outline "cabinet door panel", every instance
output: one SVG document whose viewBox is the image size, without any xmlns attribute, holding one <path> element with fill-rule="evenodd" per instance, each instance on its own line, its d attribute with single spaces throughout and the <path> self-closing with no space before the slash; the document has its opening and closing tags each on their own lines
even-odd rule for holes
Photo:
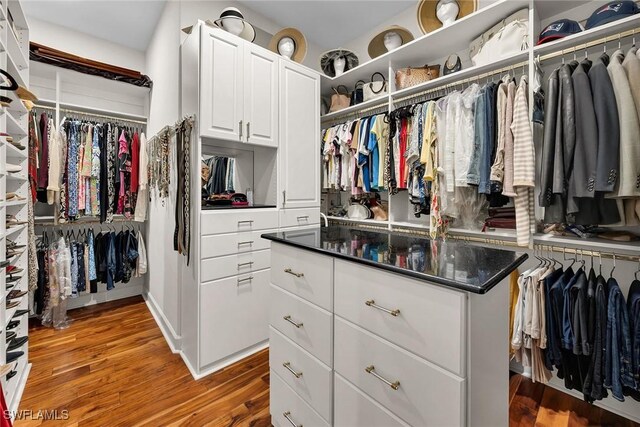
<svg viewBox="0 0 640 427">
<path fill-rule="evenodd" d="M 202 137 L 207 137 L 227 140 L 240 141 L 242 132 L 244 132 L 243 115 L 243 41 L 221 30 L 202 28 L 201 58 L 201 88 L 200 99 L 201 105 L 200 112 L 201 116 L 200 130 Z"/>
<path fill-rule="evenodd" d="M 284 192 L 283 208 L 289 208 L 315 207 L 320 205 L 320 173 L 319 76 L 315 73 L 292 62 L 282 60 L 280 68 L 280 134 L 281 163 L 280 168 L 282 187 Z"/>
<path fill-rule="evenodd" d="M 246 44 L 244 55 L 244 113 L 246 141 L 253 144 L 278 147 L 278 67 L 279 59 L 277 55 L 264 49 L 251 44 Z"/>
</svg>

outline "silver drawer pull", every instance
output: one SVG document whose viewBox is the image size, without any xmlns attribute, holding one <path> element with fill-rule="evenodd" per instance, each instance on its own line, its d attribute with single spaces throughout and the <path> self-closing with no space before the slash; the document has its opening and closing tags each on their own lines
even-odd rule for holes
<svg viewBox="0 0 640 427">
<path fill-rule="evenodd" d="M 237 279 L 237 284 L 239 285 L 245 282 L 249 282 L 253 280 L 253 276 L 252 276 L 241 279 Z"/>
<path fill-rule="evenodd" d="M 288 268 L 284 269 L 284 272 L 289 274 L 294 275 L 294 276 L 299 278 L 304 277 L 304 273 L 298 273 L 294 272 L 291 268 Z"/>
<path fill-rule="evenodd" d="M 238 247 L 246 245 L 251 245 L 255 242 L 253 241 L 243 241 L 245 242 L 240 242 L 238 243 Z"/>
<path fill-rule="evenodd" d="M 369 300 L 365 302 L 365 305 L 375 308 L 391 315 L 395 317 L 396 317 L 400 314 L 400 310 L 398 309 L 391 310 L 380 306 L 375 304 L 375 300 Z"/>
<path fill-rule="evenodd" d="M 309 216 L 298 216 L 297 219 L 299 221 L 304 220 L 308 220 L 309 218 Z"/>
<path fill-rule="evenodd" d="M 242 225 L 243 224 L 247 224 L 252 225 L 254 221 L 252 220 L 242 220 L 244 221 L 239 221 L 237 222 L 238 226 Z"/>
<path fill-rule="evenodd" d="M 243 263 L 237 264 L 237 267 L 239 271 L 242 267 L 251 266 L 253 265 L 253 262 L 247 262 Z"/>
<path fill-rule="evenodd" d="M 286 315 L 288 316 L 284 316 L 283 319 L 288 322 L 295 326 L 297 328 L 299 328 L 303 326 L 303 324 L 302 322 L 298 323 L 292 320 L 290 315 Z"/>
<path fill-rule="evenodd" d="M 296 377 L 294 378 L 299 378 L 304 374 L 301 372 L 297 372 L 291 368 L 290 363 L 291 362 L 285 362 L 284 364 L 283 362 L 283 367 L 284 367 Z"/>
<path fill-rule="evenodd" d="M 294 422 L 290 415 L 291 415 L 291 412 L 289 411 L 285 412 L 284 411 L 283 415 L 289 422 L 293 427 L 303 427 L 303 425 L 301 424 L 299 425 Z"/>
<path fill-rule="evenodd" d="M 379 375 L 375 372 L 375 367 L 372 365 L 365 368 L 365 371 L 381 381 L 388 385 L 394 390 L 398 390 L 400 386 L 400 382 L 398 381 L 392 382 L 386 379 Z"/>
</svg>

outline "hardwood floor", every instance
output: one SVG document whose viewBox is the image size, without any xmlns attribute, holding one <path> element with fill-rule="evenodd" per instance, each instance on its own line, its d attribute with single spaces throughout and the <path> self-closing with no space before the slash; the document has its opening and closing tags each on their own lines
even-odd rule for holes
<svg viewBox="0 0 640 427">
<path fill-rule="evenodd" d="M 196 382 L 179 356 L 171 352 L 142 298 L 137 297 L 69 312 L 74 321 L 69 329 L 60 331 L 35 326 L 30 329 L 30 360 L 33 366 L 19 410 L 69 409 L 69 419 L 65 421 L 17 420 L 14 426 L 170 426 L 270 426 L 268 351 L 262 351 L 237 364 Z"/>
<path fill-rule="evenodd" d="M 64 421 L 18 420 L 14 425 L 18 427 L 35 426 L 207 426 L 270 426 L 268 350 L 265 350 L 219 372 L 197 381 L 193 379 L 179 356 L 172 353 L 142 298 L 136 297 L 69 312 L 74 321 L 68 330 L 59 331 L 34 325 L 30 329 L 30 360 L 33 366 L 21 404 L 20 410 L 69 410 L 69 419 Z M 510 427 L 545 426 L 561 427 L 570 426 L 603 425 L 627 427 L 636 424 L 558 391 L 530 381 L 518 374 L 510 377 Z"/>
</svg>

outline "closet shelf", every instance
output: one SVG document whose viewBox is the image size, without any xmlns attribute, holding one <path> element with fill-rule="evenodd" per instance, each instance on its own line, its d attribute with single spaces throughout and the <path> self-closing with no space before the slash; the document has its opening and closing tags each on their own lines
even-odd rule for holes
<svg viewBox="0 0 640 427">
<path fill-rule="evenodd" d="M 582 53 L 584 56 L 584 45 L 597 40 L 614 35 L 608 42 L 612 43 L 618 40 L 616 36 L 620 33 L 631 30 L 635 28 L 639 38 L 640 36 L 640 16 L 639 14 L 608 23 L 598 27 L 588 30 L 551 42 L 536 46 L 533 49 L 535 57 L 539 56 L 543 56 L 550 53 L 569 49 L 570 53 L 575 48 L 577 54 Z"/>
<path fill-rule="evenodd" d="M 10 114 L 19 117 L 28 113 L 26 108 L 22 101 L 17 95 L 15 91 L 5 91 L 6 96 L 12 99 L 11 103 L 6 109 Z"/>
<path fill-rule="evenodd" d="M 24 53 L 21 48 L 16 36 L 11 29 L 7 28 L 7 46 L 8 56 L 9 60 L 14 63 L 18 71 L 24 70 L 28 68 L 28 61 Z"/>
<path fill-rule="evenodd" d="M 26 229 L 27 225 L 28 224 L 23 224 L 18 226 L 10 228 L 7 228 L 5 235 L 5 237 L 8 237 L 18 233 Z"/>
<path fill-rule="evenodd" d="M 16 81 L 20 86 L 27 87 L 25 79 L 21 71 L 21 70 L 9 53 L 7 56 L 7 71 L 14 77 Z M 8 38 L 14 37 L 11 34 Z M 12 31 L 7 30 L 8 34 Z"/>
<path fill-rule="evenodd" d="M 25 200 L 20 200 L 16 201 L 11 201 L 5 202 L 5 206 L 11 207 L 12 206 L 19 206 L 26 205 L 27 201 Z"/>
<path fill-rule="evenodd" d="M 331 78 L 323 75 L 322 82 L 322 93 L 329 93 L 331 88 L 343 84 L 351 89 L 358 80 L 369 81 L 373 73 L 378 72 L 387 73 L 391 63 L 395 67 L 416 66 L 440 60 L 454 52 L 468 49 L 470 41 L 484 32 L 494 24 L 516 11 L 529 6 L 529 2 L 525 0 L 500 0 L 456 21 L 448 27 L 441 28 L 421 36 L 397 49 L 365 62 L 337 77 Z"/>
<path fill-rule="evenodd" d="M 344 116 L 368 108 L 372 108 L 377 106 L 382 107 L 388 104 L 388 99 L 386 95 L 381 97 L 376 98 L 361 103 L 332 113 L 328 113 L 322 116 L 321 115 L 321 120 L 328 120 L 333 118 L 338 117 Z"/>
<path fill-rule="evenodd" d="M 374 224 L 386 227 L 389 221 L 382 221 L 371 219 L 354 219 L 346 217 L 327 216 L 328 221 L 334 221 L 344 223 L 368 224 Z"/>
<path fill-rule="evenodd" d="M 27 158 L 27 149 L 23 150 L 20 150 L 13 145 L 14 144 L 6 143 L 6 149 L 7 147 L 6 156 L 8 158 L 18 159 L 22 160 Z"/>
<path fill-rule="evenodd" d="M 28 178 L 25 176 L 17 175 L 12 173 L 8 173 L 7 176 L 7 180 L 10 181 L 14 181 L 23 182 L 27 180 Z"/>
<path fill-rule="evenodd" d="M 11 321 L 16 312 L 20 307 L 18 306 L 16 307 L 15 307 L 6 311 L 6 315 L 4 329 L 6 329 L 6 328 Z M 4 295 L 3 298 L 4 300 Z"/>
<path fill-rule="evenodd" d="M 27 130 L 25 130 L 19 121 L 14 118 L 11 114 L 6 114 L 6 123 L 7 133 L 10 135 L 16 140 L 22 139 L 23 137 L 27 136 Z"/>
</svg>

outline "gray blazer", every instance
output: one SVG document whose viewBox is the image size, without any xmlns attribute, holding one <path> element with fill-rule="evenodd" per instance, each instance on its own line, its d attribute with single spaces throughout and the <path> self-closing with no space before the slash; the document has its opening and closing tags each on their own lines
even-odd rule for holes
<svg viewBox="0 0 640 427">
<path fill-rule="evenodd" d="M 589 76 L 598 130 L 598 145 L 596 167 L 596 182 L 595 191 L 608 192 L 614 191 L 619 173 L 619 143 L 620 137 L 618 111 L 613 88 L 607 69 L 609 58 L 604 54 L 599 58 L 595 60 L 589 72 Z"/>
</svg>

